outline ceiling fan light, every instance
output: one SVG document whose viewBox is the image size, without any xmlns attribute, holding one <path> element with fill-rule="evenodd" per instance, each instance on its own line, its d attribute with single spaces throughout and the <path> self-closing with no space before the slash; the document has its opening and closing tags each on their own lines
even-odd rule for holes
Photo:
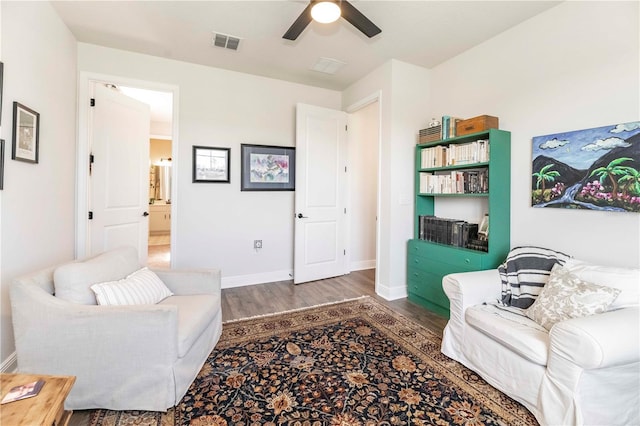
<svg viewBox="0 0 640 426">
<path fill-rule="evenodd" d="M 337 20 L 341 15 L 341 11 L 338 5 L 332 1 L 321 1 L 323 2 L 318 2 L 312 7 L 311 11 L 311 15 L 314 20 L 321 23 L 331 23 Z"/>
</svg>

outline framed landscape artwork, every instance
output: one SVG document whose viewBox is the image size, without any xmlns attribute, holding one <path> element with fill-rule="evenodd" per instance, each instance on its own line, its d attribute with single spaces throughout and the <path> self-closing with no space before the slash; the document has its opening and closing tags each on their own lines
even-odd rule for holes
<svg viewBox="0 0 640 426">
<path fill-rule="evenodd" d="M 532 206 L 624 212 L 640 212 L 640 120 L 588 129 L 533 137 L 532 187 Z"/>
<path fill-rule="evenodd" d="M 13 129 L 12 150 L 12 159 L 32 163 L 38 163 L 39 159 L 39 138 L 40 114 L 33 110 L 17 102 L 13 102 Z"/>
<path fill-rule="evenodd" d="M 259 145 L 241 144 L 241 191 L 295 191 L 295 148 L 291 147 Z"/>
<path fill-rule="evenodd" d="M 201 146 L 192 146 L 193 159 L 192 164 L 192 182 L 219 183 L 230 183 L 230 148 L 225 148 Z"/>
</svg>

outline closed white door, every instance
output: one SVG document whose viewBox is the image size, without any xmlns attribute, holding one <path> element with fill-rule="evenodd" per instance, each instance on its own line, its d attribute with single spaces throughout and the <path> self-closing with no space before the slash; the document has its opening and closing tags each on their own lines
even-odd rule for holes
<svg viewBox="0 0 640 426">
<path fill-rule="evenodd" d="M 298 104 L 296 122 L 296 171 L 295 218 L 294 283 L 300 283 L 342 275 L 348 272 L 346 268 L 346 187 L 347 181 L 346 134 L 347 116 L 344 112 L 310 105 Z"/>
<path fill-rule="evenodd" d="M 93 158 L 90 177 L 90 209 L 93 218 L 89 220 L 90 228 L 90 254 L 94 255 L 110 249 L 127 245 L 137 247 L 141 264 L 146 264 L 148 251 L 149 201 L 149 153 L 150 111 L 148 105 L 133 99 L 96 82 L 94 89 L 95 106 L 91 108 L 91 151 Z"/>
</svg>

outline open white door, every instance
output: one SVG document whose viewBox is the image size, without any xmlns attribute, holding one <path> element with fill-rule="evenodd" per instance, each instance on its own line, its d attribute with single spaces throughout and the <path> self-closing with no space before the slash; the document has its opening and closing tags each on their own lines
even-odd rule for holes
<svg viewBox="0 0 640 426">
<path fill-rule="evenodd" d="M 296 119 L 296 171 L 295 216 L 294 279 L 295 284 L 346 274 L 346 234 L 345 230 L 346 218 L 345 200 L 346 188 L 346 134 L 347 114 L 340 111 L 298 103 Z"/>
<path fill-rule="evenodd" d="M 148 105 L 133 99 L 96 82 L 94 89 L 95 106 L 91 107 L 91 153 L 93 157 L 90 179 L 90 210 L 93 218 L 89 221 L 90 246 L 90 256 L 104 251 L 125 245 L 137 247 L 141 264 L 146 264 L 148 249 L 148 213 L 149 158 L 150 111 Z"/>
</svg>

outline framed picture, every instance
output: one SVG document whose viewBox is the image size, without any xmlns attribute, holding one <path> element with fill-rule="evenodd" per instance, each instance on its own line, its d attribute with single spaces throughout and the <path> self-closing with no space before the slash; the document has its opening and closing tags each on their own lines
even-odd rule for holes
<svg viewBox="0 0 640 426">
<path fill-rule="evenodd" d="M 290 147 L 241 144 L 241 191 L 295 191 L 295 148 Z"/>
<path fill-rule="evenodd" d="M 3 186 L 4 168 L 4 159 L 5 145 L 5 141 L 4 139 L 0 139 L 0 190 L 3 190 Z"/>
<path fill-rule="evenodd" d="M 193 146 L 192 182 L 209 183 L 230 183 L 230 148 L 211 147 L 203 146 Z"/>
<path fill-rule="evenodd" d="M 3 86 L 3 71 L 4 67 L 3 62 L 0 62 L 0 124 L 1 126 L 2 114 Z"/>
<path fill-rule="evenodd" d="M 13 102 L 13 124 L 12 155 L 12 159 L 32 163 L 38 163 L 39 159 L 39 132 L 40 114 L 29 108 L 17 102 Z"/>
<path fill-rule="evenodd" d="M 483 240 L 487 240 L 488 239 L 489 231 L 489 218 L 488 214 L 485 214 L 480 224 L 478 229 L 478 233 L 479 239 Z"/>
<path fill-rule="evenodd" d="M 611 212 L 627 212 L 640 213 L 640 151 L 637 144 L 640 139 L 640 121 L 632 122 L 616 122 L 605 126 L 532 137 L 531 205 L 536 208 L 558 208 L 578 210 L 591 210 Z"/>
</svg>

